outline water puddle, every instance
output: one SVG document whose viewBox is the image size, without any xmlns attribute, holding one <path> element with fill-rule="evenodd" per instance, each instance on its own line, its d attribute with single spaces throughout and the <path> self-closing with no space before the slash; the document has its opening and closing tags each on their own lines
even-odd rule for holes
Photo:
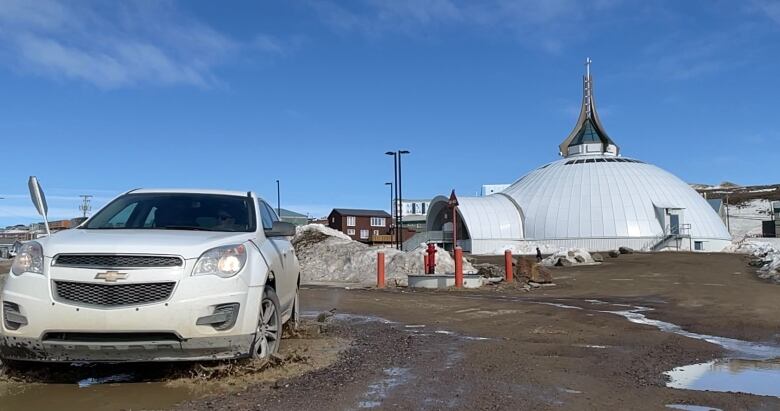
<svg viewBox="0 0 780 411">
<path fill-rule="evenodd" d="M 679 367 L 665 373 L 671 379 L 667 386 L 674 388 L 726 392 L 735 392 L 780 397 L 780 359 L 766 361 L 739 359 L 721 359 L 699 364 L 695 364 Z"/>
<path fill-rule="evenodd" d="M 712 407 L 695 405 L 679 404 L 667 404 L 665 408 L 688 411 L 724 411 L 721 409 Z"/>
<path fill-rule="evenodd" d="M 75 384 L 0 384 L 0 401 L 2 410 L 35 410 L 52 409 L 56 397 L 57 408 L 61 410 L 82 410 L 113 411 L 120 408 L 129 409 L 158 409 L 169 408 L 182 401 L 193 398 L 193 392 L 187 388 L 167 386 L 163 383 L 131 383 L 113 384 L 96 385 L 82 388 Z"/>
<path fill-rule="evenodd" d="M 391 391 L 395 388 L 407 382 L 410 378 L 411 374 L 409 368 L 390 368 L 383 370 L 384 377 L 379 381 L 369 385 L 368 390 L 364 395 L 362 400 L 358 404 L 359 408 L 367 409 L 380 407 Z"/>
<path fill-rule="evenodd" d="M 687 331 L 675 324 L 667 322 L 647 318 L 643 312 L 651 311 L 651 308 L 637 306 L 633 310 L 617 311 L 601 311 L 622 316 L 633 323 L 648 325 L 653 326 L 663 331 L 676 334 L 690 338 L 702 340 L 710 343 L 718 345 L 742 358 L 764 360 L 776 358 L 780 357 L 780 347 L 776 346 L 717 336 L 695 333 Z"/>
</svg>

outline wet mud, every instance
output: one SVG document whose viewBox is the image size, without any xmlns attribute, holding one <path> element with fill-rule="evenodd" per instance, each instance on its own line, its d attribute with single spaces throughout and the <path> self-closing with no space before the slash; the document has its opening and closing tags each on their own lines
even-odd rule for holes
<svg viewBox="0 0 780 411">
<path fill-rule="evenodd" d="M 274 382 L 281 379 L 296 377 L 315 370 L 329 366 L 337 361 L 340 353 L 350 346 L 349 340 L 329 333 L 325 327 L 310 322 L 304 324 L 304 332 L 284 339 L 279 355 L 268 362 L 248 360 L 196 363 L 80 364 L 56 364 L 16 363 L 0 366 L 0 410 L 6 411 L 21 410 L 73 410 L 168 409 L 184 401 L 221 393 L 232 393 L 240 391 L 251 385 Z"/>
</svg>

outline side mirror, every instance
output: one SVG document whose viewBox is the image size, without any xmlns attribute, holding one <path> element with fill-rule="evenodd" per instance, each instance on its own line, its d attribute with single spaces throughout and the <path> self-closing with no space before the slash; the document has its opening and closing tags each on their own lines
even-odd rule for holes
<svg viewBox="0 0 780 411">
<path fill-rule="evenodd" d="M 30 176 L 28 182 L 28 186 L 30 193 L 31 199 L 37 210 L 39 214 L 43 217 L 47 233 L 50 234 L 49 226 L 47 218 L 48 208 L 44 193 L 36 177 L 34 176 Z"/>
<path fill-rule="evenodd" d="M 295 235 L 296 229 L 295 225 L 287 222 L 275 221 L 271 229 L 269 230 L 265 230 L 266 237 L 291 237 Z"/>
</svg>

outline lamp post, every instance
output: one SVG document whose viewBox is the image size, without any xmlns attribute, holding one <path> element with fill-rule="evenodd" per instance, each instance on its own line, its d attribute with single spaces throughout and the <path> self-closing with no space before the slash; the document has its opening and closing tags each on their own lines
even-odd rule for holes
<svg viewBox="0 0 780 411">
<path fill-rule="evenodd" d="M 390 187 L 390 207 L 389 209 L 392 216 L 392 210 L 394 202 L 394 191 L 393 193 L 394 183 L 392 182 L 386 182 L 385 185 Z"/>
<path fill-rule="evenodd" d="M 398 241 L 398 250 L 402 249 L 403 239 L 403 228 L 402 203 L 403 199 L 402 188 L 402 169 L 401 171 L 402 155 L 405 154 L 410 154 L 410 151 L 406 150 L 398 150 L 398 205 L 399 211 L 398 216 L 399 220 Z"/>
<path fill-rule="evenodd" d="M 394 164 L 394 177 L 395 195 L 395 199 L 391 213 L 395 220 L 395 238 L 394 243 L 398 249 L 398 188 L 398 156 L 396 152 L 389 151 L 384 154 L 393 156 Z"/>
<path fill-rule="evenodd" d="M 281 216 L 280 197 L 280 180 L 277 179 L 276 181 L 277 189 L 277 213 L 280 220 L 281 220 Z"/>
</svg>

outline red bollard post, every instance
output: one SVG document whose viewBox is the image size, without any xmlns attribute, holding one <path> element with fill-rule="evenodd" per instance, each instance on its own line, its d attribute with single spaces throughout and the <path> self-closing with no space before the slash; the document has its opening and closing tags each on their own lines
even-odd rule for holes
<svg viewBox="0 0 780 411">
<path fill-rule="evenodd" d="M 463 278 L 462 255 L 462 247 L 456 247 L 454 252 L 455 272 L 455 288 L 463 288 Z"/>
<path fill-rule="evenodd" d="M 511 250 L 505 250 L 504 256 L 505 258 L 505 279 L 508 283 L 513 281 L 513 273 L 512 258 L 512 254 Z"/>
<path fill-rule="evenodd" d="M 424 254 L 423 256 L 424 264 L 424 273 L 426 274 L 430 274 L 429 269 L 429 258 L 428 254 Z"/>
<path fill-rule="evenodd" d="M 384 252 L 377 252 L 377 288 L 385 288 L 385 257 Z"/>
</svg>

